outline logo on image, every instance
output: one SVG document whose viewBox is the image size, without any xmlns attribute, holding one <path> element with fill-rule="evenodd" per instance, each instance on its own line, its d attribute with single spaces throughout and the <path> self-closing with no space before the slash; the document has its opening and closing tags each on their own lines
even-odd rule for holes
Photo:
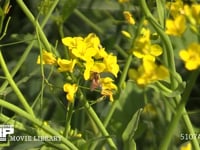
<svg viewBox="0 0 200 150">
<path fill-rule="evenodd" d="M 0 143 L 2 141 L 4 141 L 2 142 L 7 141 L 7 135 L 13 134 L 14 132 L 14 126 L 12 125 L 0 125 Z"/>
</svg>

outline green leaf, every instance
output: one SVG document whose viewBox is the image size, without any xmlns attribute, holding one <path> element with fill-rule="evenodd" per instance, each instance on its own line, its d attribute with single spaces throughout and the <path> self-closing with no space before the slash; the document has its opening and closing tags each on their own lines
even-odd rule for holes
<svg viewBox="0 0 200 150">
<path fill-rule="evenodd" d="M 130 150 L 131 149 L 134 147 L 135 147 L 135 143 L 133 139 L 132 139 L 138 127 L 138 125 L 140 117 L 141 114 L 143 109 L 140 108 L 135 114 L 133 114 L 132 118 L 129 122 L 122 135 L 122 138 L 124 142 L 124 145 L 126 145 L 126 148 L 128 144 Z"/>
</svg>

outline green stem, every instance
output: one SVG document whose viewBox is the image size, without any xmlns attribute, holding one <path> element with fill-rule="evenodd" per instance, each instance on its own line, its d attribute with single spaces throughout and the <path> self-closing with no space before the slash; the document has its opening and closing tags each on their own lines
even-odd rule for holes
<svg viewBox="0 0 200 150">
<path fill-rule="evenodd" d="M 104 31 L 100 28 L 93 22 L 80 12 L 80 11 L 76 9 L 75 8 L 74 13 L 86 23 L 90 26 L 95 30 L 101 34 L 104 34 Z"/>
<path fill-rule="evenodd" d="M 24 107 L 27 112 L 29 112 L 33 117 L 34 115 L 34 113 L 32 109 L 27 102 L 27 101 L 19 89 L 12 77 L 7 67 L 1 52 L 0 50 L 0 64 L 5 75 L 5 76 L 7 79 L 9 83 L 13 89 L 14 93 L 15 92 L 21 103 Z"/>
<path fill-rule="evenodd" d="M 70 125 L 73 112 L 74 104 L 75 103 L 69 103 L 68 106 L 66 114 L 66 118 L 65 122 L 66 122 L 64 133 L 63 135 L 66 137 L 68 137 L 68 134 L 70 130 L 71 126 Z"/>
<path fill-rule="evenodd" d="M 67 149 L 76 150 L 78 150 L 78 148 L 68 140 L 64 137 L 61 135 L 56 131 L 49 126 L 44 126 L 42 121 L 39 120 L 23 110 L 16 106 L 10 103 L 6 102 L 6 100 L 4 100 L 0 99 L 0 106 L 4 107 L 14 112 L 20 116 L 21 116 L 28 120 L 39 127 L 40 128 L 42 129 L 49 134 L 55 136 L 59 136 L 61 138 L 61 142 L 67 146 Z"/>
<path fill-rule="evenodd" d="M 29 46 L 28 46 L 19 60 L 14 68 L 15 69 L 12 69 L 11 73 L 10 73 L 13 78 L 17 72 L 20 68 L 26 59 L 31 49 L 34 44 L 35 41 L 32 41 Z M 3 92 L 7 86 L 8 85 L 8 81 L 7 80 L 1 85 L 0 90 L 0 92 Z"/>
<path fill-rule="evenodd" d="M 107 131 L 105 127 L 97 115 L 93 109 L 87 101 L 82 93 L 80 91 L 80 99 L 83 101 L 84 105 L 85 108 L 88 114 L 93 120 L 95 122 L 101 133 L 101 134 L 107 138 L 107 141 L 111 148 L 116 150 L 117 148 L 115 144 Z"/>
<path fill-rule="evenodd" d="M 190 134 L 194 134 L 193 128 L 191 123 L 190 122 L 189 117 L 187 117 L 187 113 L 185 109 L 185 106 L 192 90 L 192 88 L 195 84 L 197 78 L 199 74 L 199 73 L 198 69 L 197 71 L 193 72 L 192 73 L 188 81 L 189 81 L 182 96 L 182 99 L 178 105 L 176 109 L 176 113 L 168 127 L 166 134 L 161 142 L 160 147 L 161 150 L 167 150 L 168 148 L 168 146 L 171 140 L 178 123 L 181 117 L 185 112 L 185 116 L 183 117 L 187 120 L 184 120 L 187 125 L 190 125 L 188 126 L 187 126 L 190 131 Z M 200 149 L 199 148 L 199 145 L 197 139 L 196 141 L 195 138 L 192 141 L 193 145 L 195 149 L 196 150 Z"/>
<path fill-rule="evenodd" d="M 193 126 L 191 122 L 187 112 L 185 108 L 184 107 L 183 114 L 183 118 L 186 125 L 187 129 L 189 133 L 189 134 L 194 135 L 196 134 L 193 128 Z M 191 141 L 193 145 L 194 150 L 199 150 L 200 149 L 198 139 L 197 138 L 193 138 L 195 139 L 191 139 L 193 140 Z"/>
<path fill-rule="evenodd" d="M 0 38 L 1 41 L 5 35 L 6 35 L 8 26 L 11 19 L 11 17 L 9 17 L 6 23 L 5 28 Z M 1 30 L 0 29 L 0 31 L 1 31 Z"/>
<path fill-rule="evenodd" d="M 38 22 L 30 11 L 27 7 L 25 3 L 24 4 L 23 0 L 16 0 L 18 4 L 24 12 L 28 18 L 32 23 L 38 30 L 38 32 L 40 36 L 41 40 L 44 45 L 45 49 L 49 51 L 51 50 L 51 47 L 41 27 Z"/>
</svg>

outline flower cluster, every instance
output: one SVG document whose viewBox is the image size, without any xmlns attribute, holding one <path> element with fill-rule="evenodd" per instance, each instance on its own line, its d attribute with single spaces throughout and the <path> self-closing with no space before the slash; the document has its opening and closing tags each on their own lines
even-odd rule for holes
<svg viewBox="0 0 200 150">
<path fill-rule="evenodd" d="M 160 56 L 162 53 L 162 48 L 157 44 L 152 44 L 150 38 L 150 30 L 148 29 L 143 28 L 139 37 L 135 40 L 133 50 L 132 48 L 133 55 L 140 59 L 141 59 L 142 65 L 141 65 L 136 69 L 130 69 L 129 72 L 129 77 L 137 82 L 138 85 L 142 85 L 143 86 L 151 83 L 158 80 L 162 80 L 166 78 L 169 74 L 167 68 L 162 65 L 158 65 L 156 62 L 156 57 Z"/>
<path fill-rule="evenodd" d="M 109 73 L 116 77 L 119 71 L 119 67 L 117 63 L 117 57 L 112 54 L 107 53 L 100 43 L 100 39 L 93 33 L 89 33 L 85 38 L 81 37 L 66 37 L 62 39 L 62 43 L 67 46 L 70 54 L 71 59 L 67 59 L 57 58 L 51 53 L 43 50 L 42 57 L 42 62 L 39 56 L 37 63 L 49 64 L 58 66 L 58 72 L 68 72 L 73 74 L 73 78 L 78 78 L 82 77 L 85 81 L 90 79 L 91 85 L 91 91 L 99 87 L 100 87 L 102 96 L 109 96 L 110 100 L 113 101 L 113 91 L 117 91 L 117 86 L 113 82 L 115 81 L 110 77 L 106 77 L 102 78 L 101 75 L 103 73 Z M 67 83 L 63 85 L 63 90 L 67 93 L 66 97 L 70 102 L 74 102 L 74 96 L 79 86 L 75 83 Z"/>
<path fill-rule="evenodd" d="M 200 68 L 200 44 L 196 43 L 191 43 L 188 47 L 187 49 L 182 49 L 179 53 L 179 54 L 181 58 L 185 63 L 185 68 L 189 70 L 194 70 L 198 68 L 199 66 Z"/>
<path fill-rule="evenodd" d="M 196 3 L 192 3 L 191 5 L 185 4 L 184 3 L 182 0 L 176 0 L 175 2 L 171 2 L 167 3 L 167 7 L 170 11 L 173 19 L 170 19 L 166 20 L 166 29 L 167 27 L 166 33 L 170 35 L 177 36 L 178 36 L 182 35 L 185 31 L 187 26 L 185 25 L 188 25 L 193 32 L 197 34 L 199 34 L 200 16 L 200 4 Z M 189 44 L 188 48 L 180 50 L 179 54 L 180 58 L 184 61 L 185 65 L 185 68 L 188 70 L 194 70 L 200 67 L 200 45 L 197 43 L 194 42 Z"/>
<path fill-rule="evenodd" d="M 198 27 L 200 24 L 200 18 L 199 20 L 200 12 L 200 4 L 198 4 L 194 3 L 190 5 L 186 4 L 184 4 L 182 0 L 177 0 L 174 2 L 169 2 L 167 3 L 167 7 L 169 10 L 172 17 L 172 19 L 167 19 L 166 22 L 166 33 L 170 35 L 177 36 L 178 36 L 182 35 L 185 31 L 187 27 L 187 23 L 189 23 L 190 27 L 194 32 L 198 33 Z"/>
</svg>

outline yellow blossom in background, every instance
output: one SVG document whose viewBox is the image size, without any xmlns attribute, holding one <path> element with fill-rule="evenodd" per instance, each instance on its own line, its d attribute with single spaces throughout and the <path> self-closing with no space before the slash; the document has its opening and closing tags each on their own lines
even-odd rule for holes
<svg viewBox="0 0 200 150">
<path fill-rule="evenodd" d="M 129 0 L 118 0 L 119 3 L 124 3 L 129 2 Z"/>
<path fill-rule="evenodd" d="M 133 51 L 133 53 L 136 57 L 145 59 L 155 61 L 155 57 L 160 56 L 162 53 L 162 48 L 157 44 L 152 44 L 154 45 L 148 44 L 144 45 L 141 45 L 140 49 L 139 47 Z"/>
<path fill-rule="evenodd" d="M 198 25 L 200 24 L 200 4 L 192 4 L 191 9 L 192 13 L 192 17 L 193 16 L 195 20 Z"/>
<path fill-rule="evenodd" d="M 168 69 L 162 65 L 158 65 L 153 61 L 147 60 L 143 60 L 143 64 L 136 70 L 137 69 L 129 69 L 128 76 L 129 74 L 130 79 L 131 79 L 135 80 L 138 85 L 144 86 L 151 83 L 156 81 L 158 80 L 162 80 L 166 79 L 169 75 Z"/>
<path fill-rule="evenodd" d="M 43 61 L 42 59 L 42 64 L 52 64 L 50 65 L 56 64 L 56 58 L 53 54 L 53 53 L 45 51 L 44 49 L 42 53 L 42 57 Z M 41 63 L 40 56 L 38 56 L 37 63 L 38 64 L 40 64 Z"/>
<path fill-rule="evenodd" d="M 144 107 L 143 110 L 142 114 L 144 114 L 142 115 L 146 117 L 155 118 L 156 117 L 158 113 L 157 112 L 155 106 L 154 107 L 151 103 L 147 103 Z"/>
<path fill-rule="evenodd" d="M 134 46 L 132 50 L 133 51 L 133 55 L 137 57 L 138 58 L 142 59 L 146 59 L 150 60 L 155 61 L 155 57 L 160 56 L 162 53 L 162 48 L 157 44 L 151 44 L 150 37 L 150 30 L 143 28 L 140 35 L 136 40 L 134 44 Z"/>
<path fill-rule="evenodd" d="M 74 96 L 78 88 L 79 87 L 75 84 L 71 84 L 68 83 L 64 84 L 63 88 L 64 92 L 68 93 L 66 94 L 66 98 L 69 102 L 73 103 L 74 101 Z"/>
<path fill-rule="evenodd" d="M 150 30 L 145 28 L 143 28 L 142 27 L 141 32 L 139 36 L 136 40 L 134 44 L 136 49 L 139 48 L 140 48 L 145 45 L 147 45 L 151 43 L 150 38 Z"/>
<path fill-rule="evenodd" d="M 59 66 L 58 71 L 62 72 L 66 71 L 73 72 L 74 67 L 76 63 L 76 59 L 70 60 L 62 59 L 58 58 L 57 62 L 58 66 Z"/>
<path fill-rule="evenodd" d="M 184 6 L 184 13 L 187 18 L 191 24 L 195 26 L 200 24 L 200 4 L 192 4 L 191 6 L 187 5 Z"/>
<path fill-rule="evenodd" d="M 184 16 L 182 15 L 177 16 L 174 20 L 168 19 L 166 21 L 166 33 L 170 35 L 176 36 L 180 36 L 185 32 L 186 28 L 186 20 Z"/>
<path fill-rule="evenodd" d="M 133 18 L 131 13 L 128 11 L 124 11 L 123 14 L 125 19 L 129 24 L 134 25 L 135 23 L 135 22 L 134 18 Z"/>
<path fill-rule="evenodd" d="M 191 142 L 186 142 L 188 143 L 185 143 L 180 146 L 180 150 L 192 150 L 192 146 Z"/>
<path fill-rule="evenodd" d="M 182 0 L 177 0 L 174 2 L 167 2 L 166 5 L 167 9 L 169 9 L 171 17 L 172 15 L 174 19 L 175 18 L 181 14 L 183 13 L 184 5 Z"/>
<path fill-rule="evenodd" d="M 187 49 L 180 50 L 179 54 L 180 58 L 184 61 L 185 65 L 185 68 L 189 70 L 193 70 L 197 69 L 200 65 L 200 44 L 196 43 L 191 43 Z"/>
</svg>

